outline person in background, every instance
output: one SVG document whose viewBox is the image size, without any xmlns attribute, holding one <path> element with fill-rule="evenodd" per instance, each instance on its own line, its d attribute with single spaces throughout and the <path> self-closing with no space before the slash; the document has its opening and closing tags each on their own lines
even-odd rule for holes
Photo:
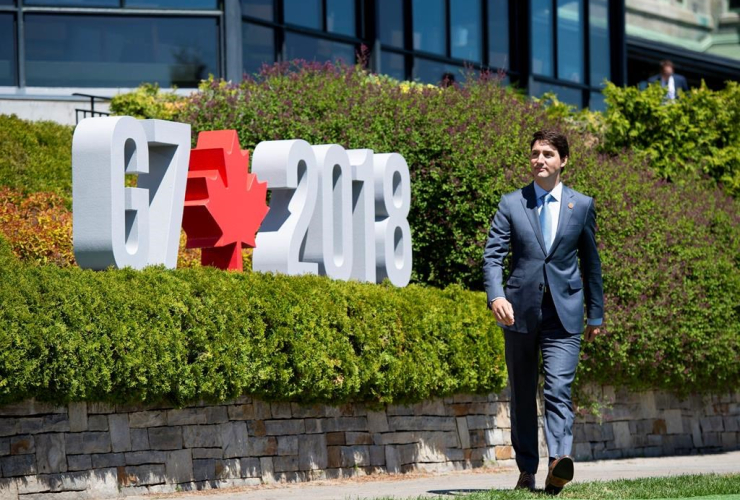
<svg viewBox="0 0 740 500">
<path fill-rule="evenodd" d="M 664 60 L 660 62 L 661 70 L 659 74 L 654 75 L 648 78 L 648 84 L 651 84 L 657 81 L 660 81 L 662 87 L 667 88 L 666 98 L 669 100 L 673 100 L 679 97 L 678 90 L 684 92 L 688 92 L 689 88 L 686 78 L 683 76 L 675 73 L 673 63 L 669 60 Z"/>
</svg>

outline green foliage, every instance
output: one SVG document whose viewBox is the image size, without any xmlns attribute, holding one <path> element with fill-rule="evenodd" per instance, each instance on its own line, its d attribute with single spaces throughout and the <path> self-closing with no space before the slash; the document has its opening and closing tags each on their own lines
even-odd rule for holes
<svg viewBox="0 0 740 500">
<path fill-rule="evenodd" d="M 139 119 L 154 118 L 166 120 L 173 120 L 184 102 L 184 98 L 172 92 L 162 92 L 157 84 L 143 84 L 132 92 L 114 96 L 111 101 L 110 109 L 113 114 L 118 115 L 132 116 Z"/>
<path fill-rule="evenodd" d="M 60 125 L 52 122 L 30 122 L 20 119 L 14 115 L 0 115 L 0 185 L 20 190 L 25 193 L 41 191 L 50 191 L 64 197 L 68 202 L 71 198 L 71 149 L 72 127 Z"/>
<path fill-rule="evenodd" d="M 727 192 L 737 197 L 740 193 L 740 100 L 740 84 L 729 81 L 724 90 L 712 91 L 704 85 L 682 94 L 678 100 L 665 101 L 665 90 L 656 82 L 643 91 L 635 87 L 618 87 L 610 83 L 604 91 L 608 108 L 604 115 L 604 149 L 611 153 L 617 153 L 624 148 L 635 150 L 662 177 L 675 181 L 690 182 L 702 175 L 709 176 L 722 184 Z"/>
<path fill-rule="evenodd" d="M 172 271 L 157 268 L 96 272 L 50 266 L 26 266 L 15 261 L 6 243 L 0 243 L 0 368 L 0 404 L 31 397 L 62 402 L 73 400 L 143 402 L 166 400 L 182 404 L 201 399 L 223 401 L 245 393 L 269 400 L 288 400 L 298 402 L 410 402 L 462 392 L 483 393 L 500 391 L 505 383 L 502 339 L 481 295 L 453 286 L 443 290 L 414 286 L 402 290 L 391 286 L 341 282 L 319 277 L 294 277 L 257 273 L 227 273 L 207 267 Z"/>
</svg>

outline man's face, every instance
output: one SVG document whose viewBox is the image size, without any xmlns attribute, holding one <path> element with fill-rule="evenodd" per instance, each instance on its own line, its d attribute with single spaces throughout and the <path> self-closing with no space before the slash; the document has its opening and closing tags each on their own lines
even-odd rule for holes
<svg viewBox="0 0 740 500">
<path fill-rule="evenodd" d="M 662 67 L 662 73 L 665 78 L 667 78 L 673 75 L 673 67 L 669 65 L 666 65 Z"/>
<path fill-rule="evenodd" d="M 533 144 L 530 156 L 530 163 L 533 175 L 535 179 L 546 179 L 559 176 L 561 168 L 567 164 L 567 158 L 562 160 L 557 150 L 548 143 L 538 140 Z"/>
</svg>

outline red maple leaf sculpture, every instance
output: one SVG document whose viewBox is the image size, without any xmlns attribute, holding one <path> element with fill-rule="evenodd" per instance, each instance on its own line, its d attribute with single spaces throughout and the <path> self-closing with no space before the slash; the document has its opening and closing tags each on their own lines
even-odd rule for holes
<svg viewBox="0 0 740 500">
<path fill-rule="evenodd" d="M 231 270 L 242 270 L 242 248 L 255 247 L 255 235 L 269 209 L 266 204 L 266 183 L 258 181 L 256 175 L 249 173 L 249 151 L 241 151 L 237 134 L 234 130 L 200 132 L 197 147 L 191 151 L 184 207 L 183 226 L 187 236 L 186 248 L 202 248 L 201 264 Z"/>
</svg>

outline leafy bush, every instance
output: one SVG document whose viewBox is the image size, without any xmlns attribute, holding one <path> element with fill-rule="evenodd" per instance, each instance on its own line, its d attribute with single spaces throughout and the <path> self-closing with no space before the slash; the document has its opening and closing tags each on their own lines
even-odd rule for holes
<svg viewBox="0 0 740 500">
<path fill-rule="evenodd" d="M 110 109 L 113 114 L 130 116 L 141 119 L 152 118 L 156 118 L 166 120 L 173 120 L 177 114 L 180 108 L 185 102 L 184 98 L 172 92 L 165 92 L 161 91 L 158 84 L 144 84 L 132 92 L 116 95 L 111 99 Z"/>
<path fill-rule="evenodd" d="M 302 402 L 410 402 L 462 392 L 484 393 L 500 391 L 505 384 L 502 339 L 480 293 L 465 291 L 455 286 L 443 290 L 414 286 L 408 288 L 341 282 L 319 277 L 294 277 L 257 273 L 228 273 L 209 268 L 169 271 L 157 268 L 98 272 L 52 266 L 23 266 L 14 259 L 6 243 L 0 241 L 0 345 L 0 404 L 31 397 L 62 402 L 71 400 L 155 402 L 164 399 L 181 404 L 200 399 L 223 401 L 245 393 L 266 399 Z"/>
<path fill-rule="evenodd" d="M 737 197 L 740 193 L 740 99 L 740 83 L 729 81 L 724 90 L 712 91 L 704 85 L 682 94 L 679 99 L 666 102 L 664 98 L 666 91 L 657 81 L 643 92 L 636 87 L 618 87 L 610 83 L 604 91 L 608 108 L 603 116 L 604 149 L 611 153 L 618 153 L 624 148 L 632 149 L 648 161 L 651 167 L 662 177 L 673 180 L 694 179 L 703 174 L 709 176 L 722 183 L 727 192 Z"/>
<path fill-rule="evenodd" d="M 72 127 L 61 125 L 51 122 L 30 122 L 20 119 L 14 115 L 0 115 L 0 186 L 10 187 L 26 193 L 41 191 L 49 191 L 61 196 L 69 203 L 71 199 L 71 149 Z"/>
</svg>

